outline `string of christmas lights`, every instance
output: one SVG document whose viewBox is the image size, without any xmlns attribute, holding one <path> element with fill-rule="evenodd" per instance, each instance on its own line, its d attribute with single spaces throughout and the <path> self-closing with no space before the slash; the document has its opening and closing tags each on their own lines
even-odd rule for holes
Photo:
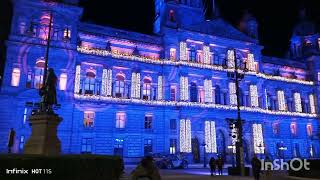
<svg viewBox="0 0 320 180">
<path fill-rule="evenodd" d="M 74 89 L 74 93 L 79 93 L 80 91 L 80 77 L 81 69 L 80 65 L 77 65 L 76 68 L 75 78 L 75 82 L 74 87 L 75 85 Z"/>
<path fill-rule="evenodd" d="M 295 110 L 297 112 L 302 112 L 302 108 L 301 99 L 300 93 L 295 92 L 294 95 Z"/>
<path fill-rule="evenodd" d="M 233 50 L 228 50 L 227 53 L 227 64 L 228 68 L 235 68 L 235 65 L 234 52 Z"/>
<path fill-rule="evenodd" d="M 205 96 L 205 102 L 208 103 L 212 103 L 213 101 L 213 95 L 212 80 L 210 79 L 206 79 L 204 80 Z"/>
<path fill-rule="evenodd" d="M 249 71 L 255 71 L 255 66 L 254 55 L 251 53 L 248 54 L 247 63 L 247 67 Z"/>
<path fill-rule="evenodd" d="M 107 95 L 107 80 L 108 76 L 107 78 L 108 74 L 108 70 L 107 69 L 103 69 L 102 79 L 101 88 L 101 94 L 103 95 Z"/>
<path fill-rule="evenodd" d="M 132 81 L 131 90 L 131 96 L 132 98 L 136 98 L 139 99 L 140 97 L 140 73 L 137 73 L 133 72 L 132 74 L 132 78 L 131 83 Z"/>
<path fill-rule="evenodd" d="M 259 106 L 258 93 L 257 86 L 255 85 L 250 85 L 249 90 L 250 88 L 250 92 L 251 106 L 253 107 L 257 107 Z"/>
<path fill-rule="evenodd" d="M 315 100 L 314 95 L 313 94 L 309 94 L 309 97 L 310 111 L 313 115 L 314 114 L 316 113 Z"/>
<path fill-rule="evenodd" d="M 191 151 L 191 123 L 190 119 L 181 119 L 180 122 L 180 152 L 190 153 Z"/>
<path fill-rule="evenodd" d="M 179 66 L 181 65 L 199 68 L 214 70 L 230 72 L 234 72 L 233 68 L 226 69 L 221 66 L 206 64 L 202 64 L 183 61 L 181 60 L 183 59 L 187 59 L 187 55 L 186 52 L 183 56 L 184 58 L 179 57 L 181 61 L 171 61 L 168 59 L 154 59 L 146 57 L 136 56 L 128 54 L 122 54 L 118 52 L 112 52 L 112 53 L 108 51 L 100 49 L 94 49 L 86 47 L 78 46 L 77 48 L 78 52 L 86 54 L 88 54 L 100 56 L 111 56 L 115 58 L 120 58 L 128 60 L 138 61 L 148 63 L 167 65 Z M 262 78 L 270 80 L 275 80 L 282 81 L 290 83 L 296 83 L 306 85 L 313 85 L 315 84 L 311 81 L 302 80 L 298 79 L 293 79 L 285 77 L 269 75 L 258 72 L 243 72 L 242 70 L 238 70 L 238 72 L 248 75 L 253 75 Z M 183 47 L 186 47 L 186 43 L 185 46 Z"/>
<path fill-rule="evenodd" d="M 188 81 L 188 77 L 182 76 L 180 78 L 180 99 L 183 101 L 187 101 L 189 98 L 189 94 L 188 85 L 189 87 Z"/>
<path fill-rule="evenodd" d="M 278 102 L 278 106 L 280 111 L 286 111 L 286 104 L 285 100 L 284 91 L 280 90 L 278 90 L 277 93 Z"/>
<path fill-rule="evenodd" d="M 206 148 L 206 152 L 209 153 L 217 153 L 216 136 L 215 122 L 213 121 L 205 121 L 205 144 L 207 145 Z"/>
<path fill-rule="evenodd" d="M 211 63 L 210 60 L 210 47 L 208 46 L 203 46 L 204 63 L 206 64 L 210 64 Z"/>
<path fill-rule="evenodd" d="M 230 102 L 231 105 L 237 105 L 237 98 L 236 91 L 236 87 L 234 82 L 229 82 L 229 88 Z"/>
<path fill-rule="evenodd" d="M 184 41 L 180 42 L 180 60 L 185 61 L 187 61 L 187 46 L 186 42 L 182 42 Z"/>
<path fill-rule="evenodd" d="M 158 89 L 158 100 L 162 100 L 163 98 L 163 76 L 158 76 L 158 85 L 157 83 Z"/>
<path fill-rule="evenodd" d="M 253 129 L 253 133 L 254 145 L 254 152 L 257 154 L 263 154 L 264 152 L 264 142 L 263 138 L 262 125 L 260 124 L 254 124 L 252 125 Z"/>
</svg>

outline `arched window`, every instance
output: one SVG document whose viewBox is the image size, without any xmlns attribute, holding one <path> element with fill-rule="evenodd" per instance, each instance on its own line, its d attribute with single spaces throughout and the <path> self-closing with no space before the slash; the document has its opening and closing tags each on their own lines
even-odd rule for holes
<svg viewBox="0 0 320 180">
<path fill-rule="evenodd" d="M 195 47 L 192 46 L 190 49 L 189 54 L 189 58 L 190 62 L 196 62 L 196 52 Z"/>
<path fill-rule="evenodd" d="M 65 73 L 61 73 L 60 75 L 59 84 L 60 90 L 66 90 L 67 82 L 67 74 Z"/>
<path fill-rule="evenodd" d="M 44 72 L 45 62 L 44 58 L 39 58 L 41 59 L 37 60 L 35 70 L 34 85 L 35 88 L 40 89 L 42 87 L 43 83 L 43 76 Z"/>
<path fill-rule="evenodd" d="M 28 71 L 26 84 L 26 88 L 31 88 L 32 84 L 32 72 L 30 71 Z"/>
<path fill-rule="evenodd" d="M 12 74 L 11 85 L 11 86 L 15 86 L 15 87 L 19 86 L 20 78 L 20 69 L 18 68 L 13 68 Z"/>
<path fill-rule="evenodd" d="M 175 17 L 174 10 L 171 9 L 169 12 L 169 19 L 171 22 L 175 22 Z"/>
<path fill-rule="evenodd" d="M 95 73 L 93 71 L 89 71 L 86 73 L 86 77 L 84 82 L 84 86 L 85 94 L 92 94 L 90 95 L 94 94 L 95 86 Z"/>
<path fill-rule="evenodd" d="M 114 85 L 115 89 L 115 96 L 119 98 L 120 97 L 124 97 L 125 93 L 125 78 L 123 74 L 117 74 L 116 76 L 115 87 Z"/>
<path fill-rule="evenodd" d="M 191 82 L 190 91 L 190 101 L 193 102 L 197 102 L 198 100 L 198 93 L 197 86 L 195 82 Z"/>
<path fill-rule="evenodd" d="M 143 99 L 146 100 L 150 100 L 151 98 L 151 79 L 147 77 L 145 77 L 143 81 Z"/>
<path fill-rule="evenodd" d="M 308 136 L 312 136 L 313 132 L 312 124 L 308 123 L 310 124 L 307 124 L 307 134 Z"/>
</svg>

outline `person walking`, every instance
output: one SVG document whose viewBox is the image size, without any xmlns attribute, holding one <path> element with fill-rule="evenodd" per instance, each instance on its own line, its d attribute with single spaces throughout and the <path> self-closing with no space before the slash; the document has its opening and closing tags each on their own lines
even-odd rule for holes
<svg viewBox="0 0 320 180">
<path fill-rule="evenodd" d="M 11 154 L 12 152 L 12 146 L 13 148 L 15 138 L 15 134 L 16 134 L 13 128 L 10 129 L 10 130 L 8 142 L 8 154 Z"/>
<path fill-rule="evenodd" d="M 217 161 L 218 170 L 218 174 L 221 175 L 223 174 L 223 168 L 224 162 L 221 156 L 220 155 Z"/>
<path fill-rule="evenodd" d="M 150 156 L 146 156 L 148 157 L 143 158 L 140 163 L 136 168 L 131 174 L 131 180 L 161 180 L 161 177 L 159 172 L 157 168 L 153 163 L 153 158 Z"/>
<path fill-rule="evenodd" d="M 265 161 L 264 165 L 265 169 L 265 180 L 271 180 L 272 175 L 272 171 L 271 166 L 268 165 L 267 167 L 266 164 L 271 164 L 272 163 L 269 157 L 270 156 L 266 156 L 264 163 Z"/>
<path fill-rule="evenodd" d="M 209 163 L 211 175 L 212 176 L 216 174 L 216 161 L 214 157 L 212 156 L 210 159 Z"/>
<path fill-rule="evenodd" d="M 255 154 L 251 161 L 252 168 L 252 172 L 255 180 L 259 180 L 260 176 L 261 166 L 261 162 L 256 156 Z"/>
</svg>

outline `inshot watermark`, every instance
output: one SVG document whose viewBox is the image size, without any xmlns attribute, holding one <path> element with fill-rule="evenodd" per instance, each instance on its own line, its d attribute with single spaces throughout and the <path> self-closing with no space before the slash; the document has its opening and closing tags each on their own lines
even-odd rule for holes
<svg viewBox="0 0 320 180">
<path fill-rule="evenodd" d="M 282 159 L 276 159 L 272 161 L 270 161 L 263 159 L 261 161 L 261 170 L 288 170 L 290 169 L 294 171 L 299 171 L 304 168 L 306 170 L 310 170 L 310 166 L 309 168 L 310 162 L 307 161 L 307 159 L 294 158 L 289 161 L 291 162 L 287 162 Z"/>
</svg>

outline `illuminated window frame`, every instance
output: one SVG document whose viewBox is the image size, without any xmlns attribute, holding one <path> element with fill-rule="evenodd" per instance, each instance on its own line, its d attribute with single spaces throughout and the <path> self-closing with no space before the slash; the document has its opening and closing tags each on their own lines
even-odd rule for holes
<svg viewBox="0 0 320 180">
<path fill-rule="evenodd" d="M 13 68 L 12 72 L 11 85 L 11 86 L 18 87 L 20 82 L 20 77 L 21 73 L 19 68 Z"/>
<path fill-rule="evenodd" d="M 116 128 L 119 129 L 124 129 L 126 125 L 126 113 L 124 112 L 117 112 L 116 115 Z"/>
<path fill-rule="evenodd" d="M 308 123 L 306 127 L 307 133 L 308 136 L 312 136 L 313 134 L 313 128 L 311 123 Z"/>
<path fill-rule="evenodd" d="M 95 112 L 91 111 L 84 111 L 84 118 L 83 123 L 85 128 L 93 128 L 94 126 L 95 116 Z"/>
<path fill-rule="evenodd" d="M 59 82 L 59 86 L 60 90 L 61 90 L 65 91 L 67 86 L 67 74 L 65 73 L 61 73 L 60 75 Z"/>
</svg>

